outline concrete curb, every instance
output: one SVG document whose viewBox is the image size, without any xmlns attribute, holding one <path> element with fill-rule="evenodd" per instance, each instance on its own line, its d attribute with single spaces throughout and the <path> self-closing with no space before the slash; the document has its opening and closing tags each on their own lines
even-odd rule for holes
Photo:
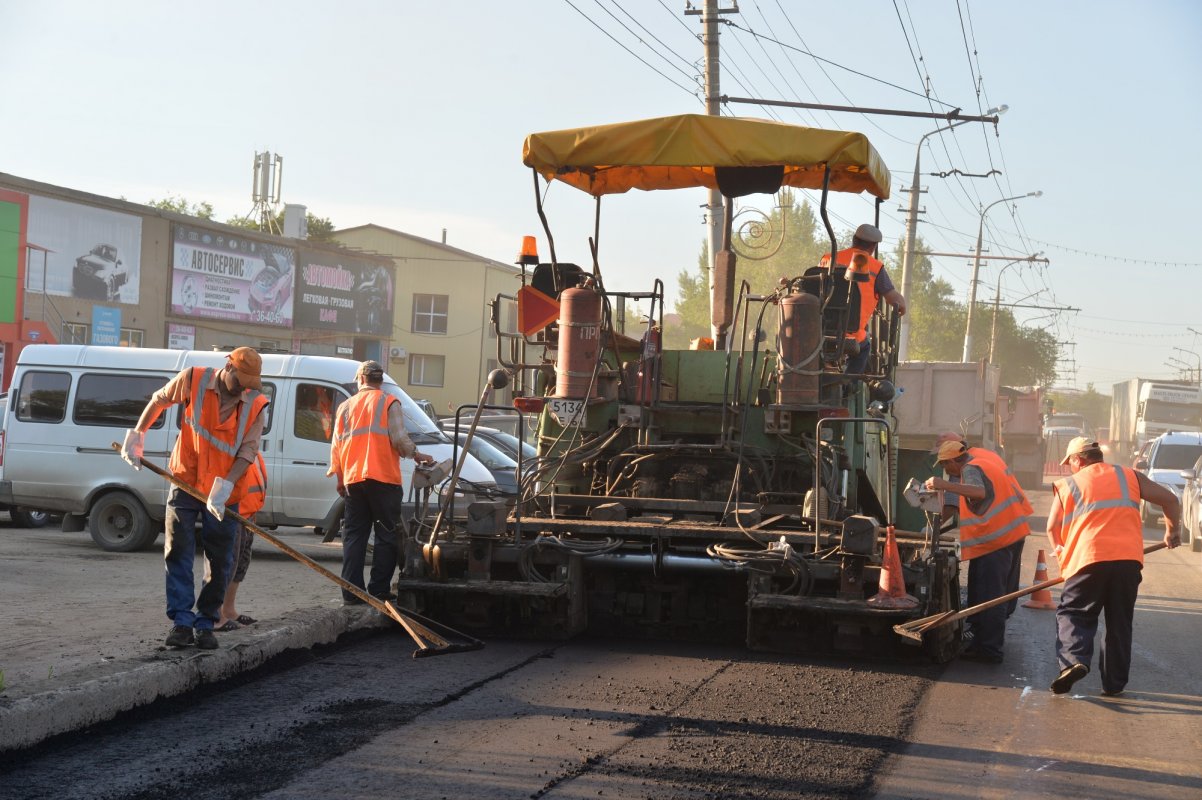
<svg viewBox="0 0 1202 800">
<path fill-rule="evenodd" d="M 304 609 L 294 612 L 268 627 L 261 624 L 238 633 L 221 634 L 222 647 L 211 652 L 192 649 L 150 651 L 145 657 L 103 664 L 96 668 L 47 679 L 14 697 L 10 691 L 0 701 L 0 753 L 31 747 L 59 734 L 75 731 L 113 719 L 121 713 L 216 682 L 256 668 L 287 651 L 333 643 L 346 632 L 387 627 L 393 623 L 368 607 Z"/>
</svg>

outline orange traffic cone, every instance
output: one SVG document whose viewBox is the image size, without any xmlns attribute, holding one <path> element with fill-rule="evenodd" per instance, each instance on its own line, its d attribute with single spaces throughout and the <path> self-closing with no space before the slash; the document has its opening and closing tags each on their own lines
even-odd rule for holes
<svg viewBox="0 0 1202 800">
<path fill-rule="evenodd" d="M 867 601 L 868 605 L 879 608 L 905 609 L 918 607 L 919 603 L 918 599 L 907 594 L 893 526 L 888 526 L 884 554 L 880 573 L 878 593 Z"/>
<path fill-rule="evenodd" d="M 1026 608 L 1053 610 L 1058 606 L 1053 599 L 1050 590 L 1046 588 L 1034 592 L 1029 600 L 1021 605 Z M 1045 551 L 1041 548 L 1038 552 L 1035 576 L 1033 586 L 1049 580 L 1046 562 Z"/>
</svg>

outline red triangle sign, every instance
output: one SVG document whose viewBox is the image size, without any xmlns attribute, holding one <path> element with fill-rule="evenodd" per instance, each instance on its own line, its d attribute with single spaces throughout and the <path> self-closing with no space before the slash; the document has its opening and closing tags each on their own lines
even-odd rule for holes
<svg viewBox="0 0 1202 800">
<path fill-rule="evenodd" d="M 530 286 L 522 286 L 517 293 L 518 317 L 518 330 L 526 337 L 533 336 L 551 323 L 557 320 L 559 315 L 559 304 L 557 300 Z"/>
</svg>

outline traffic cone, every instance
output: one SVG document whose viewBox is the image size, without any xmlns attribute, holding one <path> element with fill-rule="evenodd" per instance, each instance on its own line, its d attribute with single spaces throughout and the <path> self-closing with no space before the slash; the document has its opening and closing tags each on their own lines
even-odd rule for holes
<svg viewBox="0 0 1202 800">
<path fill-rule="evenodd" d="M 1022 604 L 1024 608 L 1051 610 L 1056 609 L 1057 605 L 1053 599 L 1050 590 L 1046 588 L 1037 591 L 1032 594 L 1030 599 Z M 1035 576 L 1033 585 L 1045 582 L 1049 580 L 1046 562 L 1045 551 L 1041 548 L 1038 552 Z"/>
<path fill-rule="evenodd" d="M 899 609 L 916 608 L 919 604 L 918 599 L 907 594 L 893 526 L 888 526 L 883 559 L 880 574 L 878 593 L 866 601 L 871 607 Z"/>
</svg>

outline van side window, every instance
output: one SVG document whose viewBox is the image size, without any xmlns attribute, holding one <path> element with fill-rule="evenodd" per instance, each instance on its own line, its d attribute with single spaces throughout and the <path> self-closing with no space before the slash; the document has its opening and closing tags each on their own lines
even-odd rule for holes
<svg viewBox="0 0 1202 800">
<path fill-rule="evenodd" d="M 64 373 L 29 371 L 23 377 L 18 391 L 16 416 L 20 421 L 55 423 L 62 422 L 65 418 L 66 403 L 71 380 L 70 374 Z"/>
<path fill-rule="evenodd" d="M 73 407 L 73 419 L 77 424 L 129 428 L 134 427 L 153 393 L 162 388 L 167 382 L 167 377 L 123 374 L 83 374 L 79 379 Z M 160 414 L 151 428 L 159 429 L 164 426 L 166 415 Z"/>
<path fill-rule="evenodd" d="M 328 443 L 332 436 L 335 410 L 348 396 L 330 386 L 301 383 L 297 385 L 296 405 L 294 419 L 294 433 L 299 438 Z"/>
</svg>

